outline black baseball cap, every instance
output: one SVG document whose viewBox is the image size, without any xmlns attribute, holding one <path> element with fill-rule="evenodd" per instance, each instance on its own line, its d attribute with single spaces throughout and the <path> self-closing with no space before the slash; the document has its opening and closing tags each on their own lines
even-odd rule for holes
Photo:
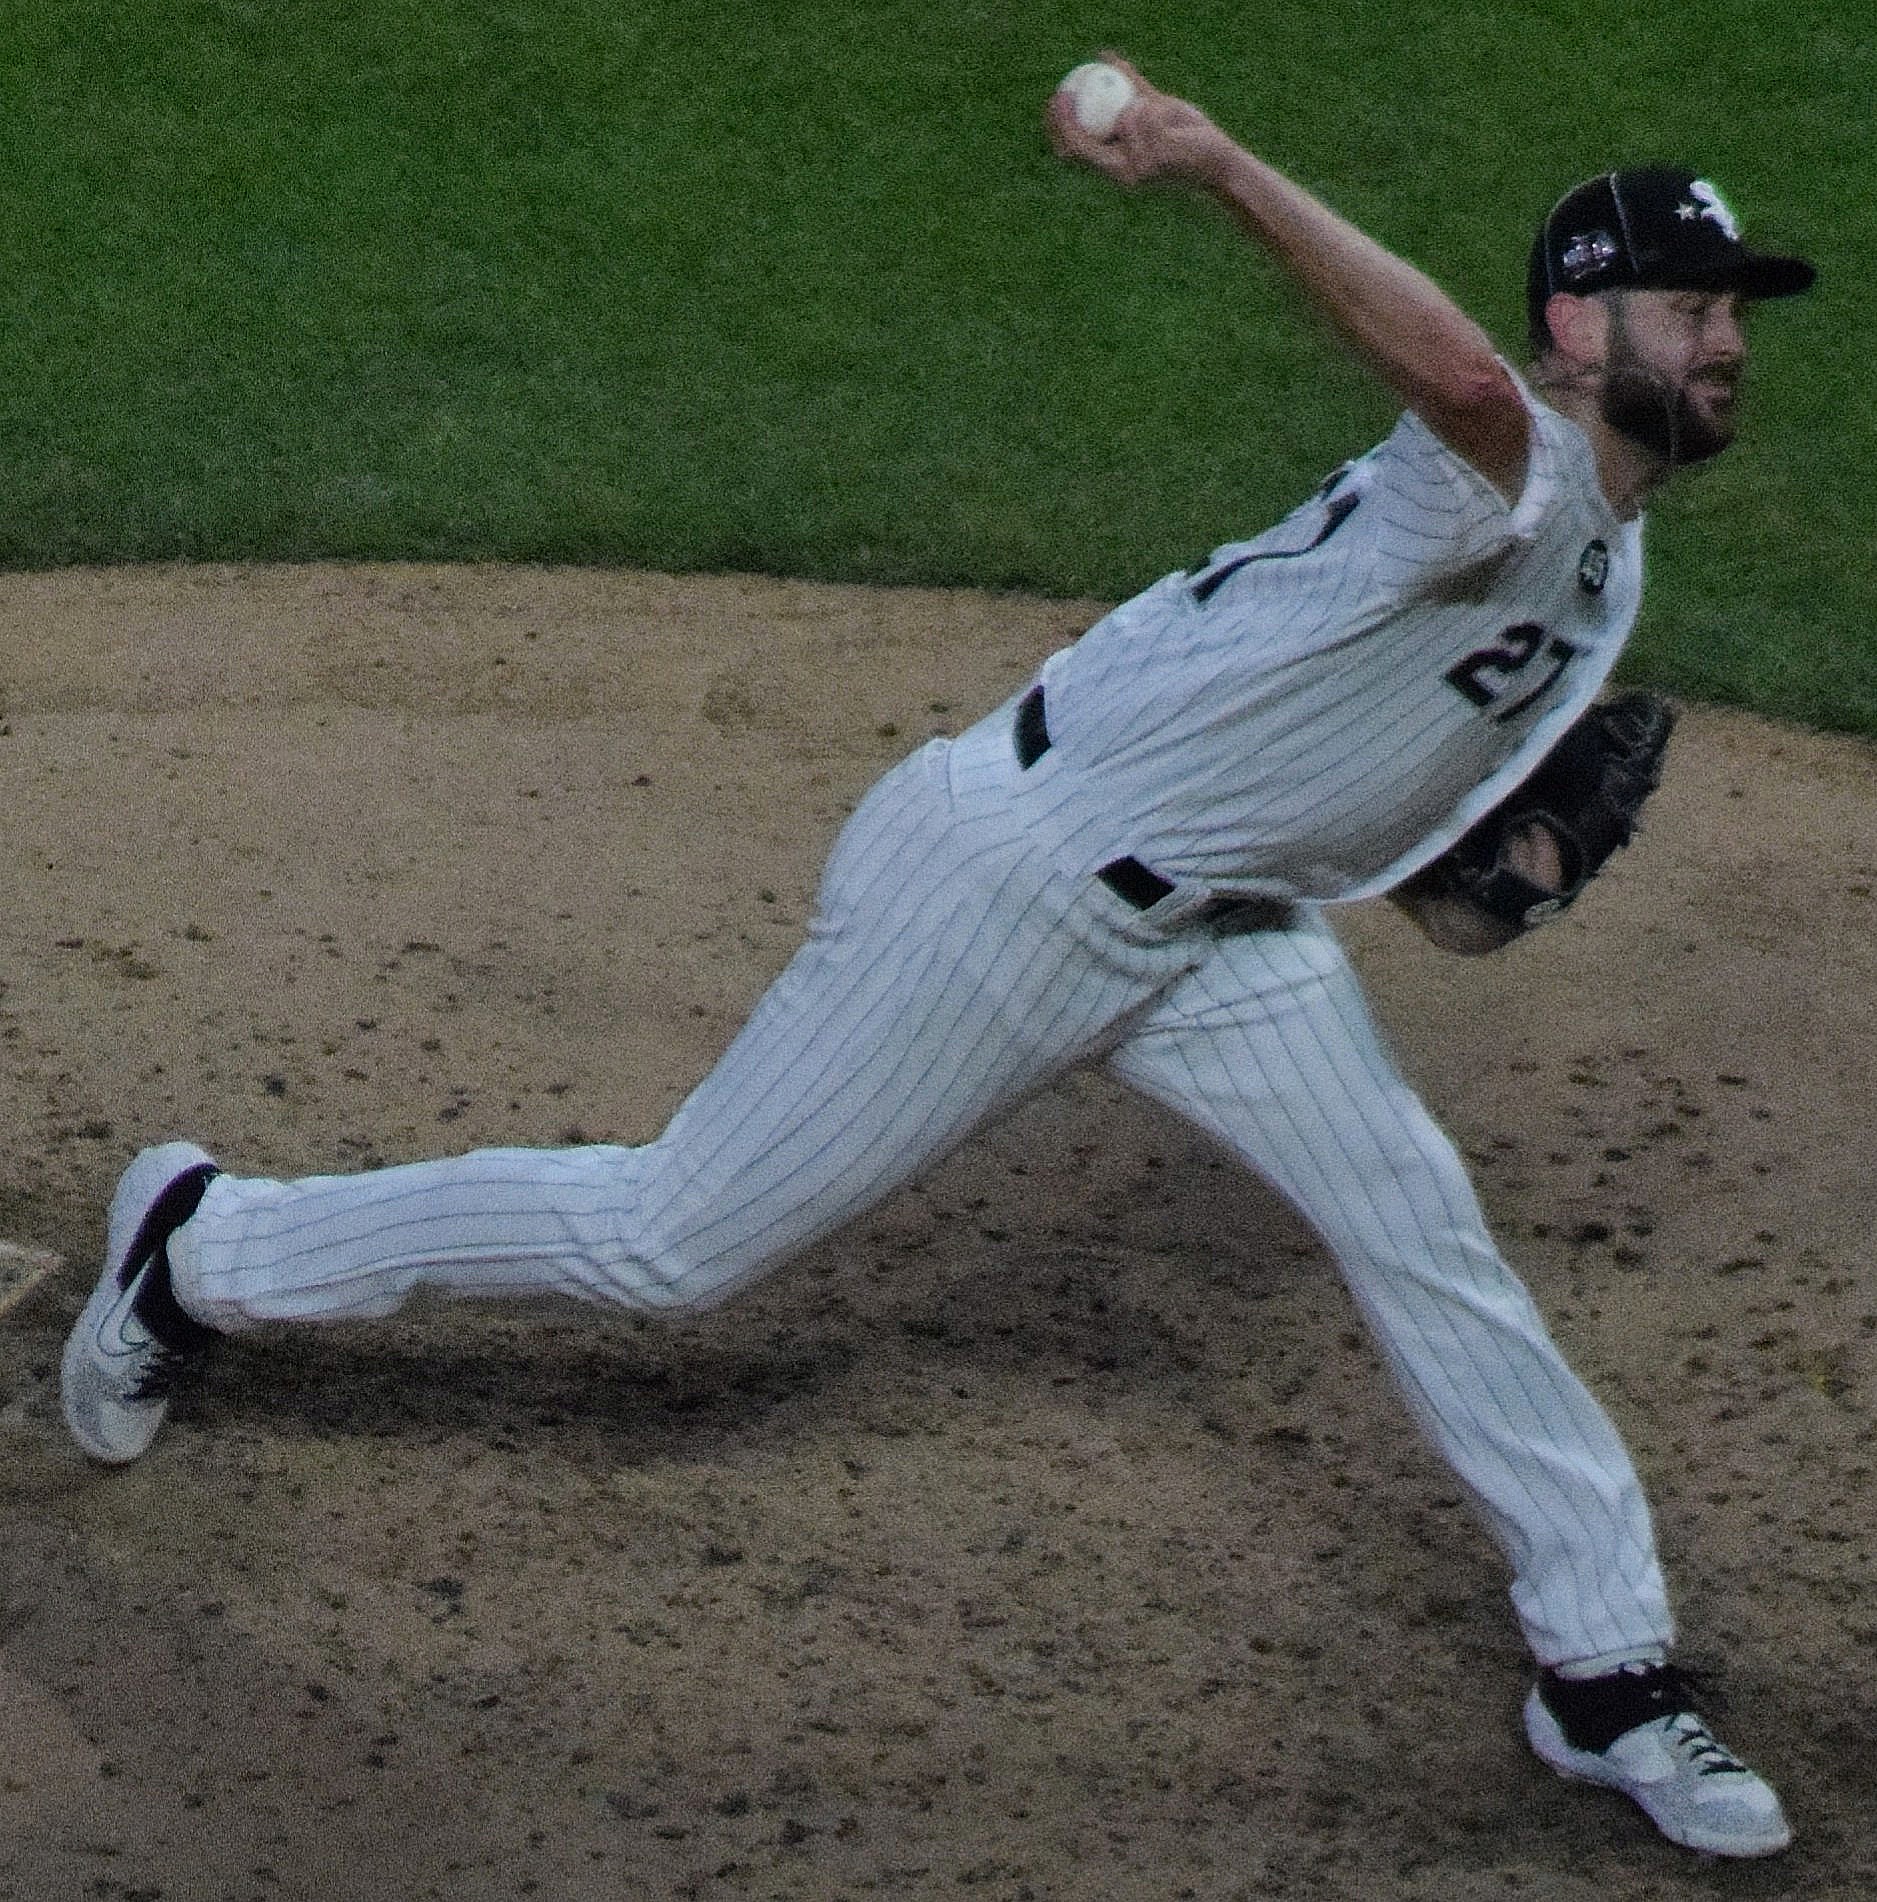
<svg viewBox="0 0 1877 1902">
<path fill-rule="evenodd" d="M 1814 284 L 1815 267 L 1805 259 L 1754 251 L 1743 242 L 1734 215 L 1713 185 L 1690 171 L 1669 167 L 1644 167 L 1611 172 L 1580 184 L 1563 197 L 1544 220 L 1532 247 L 1528 277 L 1528 313 L 1535 340 L 1545 337 L 1544 307 L 1554 292 L 1584 295 L 1614 289 L 1733 291 L 1753 300 L 1798 295 Z"/>
</svg>

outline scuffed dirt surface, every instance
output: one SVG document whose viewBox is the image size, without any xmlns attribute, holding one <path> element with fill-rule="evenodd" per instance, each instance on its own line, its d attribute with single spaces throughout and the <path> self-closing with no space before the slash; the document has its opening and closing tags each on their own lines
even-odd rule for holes
<svg viewBox="0 0 1877 1902">
<path fill-rule="evenodd" d="M 1095 613 L 1092 604 L 535 569 L 120 570 L 0 581 L 0 760 L 12 869 L 0 996 L 1 1236 L 63 1252 L 70 1266 L 0 1328 L 0 1898 L 734 1898 L 985 1897 L 985 1902 L 1862 1897 L 1875 1885 L 1872 1494 L 1877 966 L 1877 761 L 1869 747 L 1689 709 L 1645 837 L 1568 919 L 1499 959 L 1447 960 L 1381 907 L 1349 915 L 1350 940 L 1410 1072 L 1468 1152 L 1498 1228 L 1582 1371 L 1620 1419 L 1652 1489 L 1691 1658 L 1722 1670 L 1722 1731 L 1782 1785 L 1801 1841 L 1769 1865 L 1707 1865 L 1664 1846 L 1626 1804 L 1560 1784 L 1526 1755 L 1515 1717 L 1526 1679 L 1497 1561 L 1444 1469 L 1420 1448 L 1311 1237 L 1194 1136 L 1096 1078 L 1073 1079 L 738 1305 L 679 1331 L 556 1309 L 423 1308 L 374 1327 L 253 1339 L 228 1350 L 139 1467 L 101 1474 L 70 1451 L 56 1417 L 57 1348 L 93 1274 L 111 1183 L 143 1141 L 190 1133 L 245 1173 L 349 1169 L 489 1144 L 641 1139 L 658 1128 L 792 949 L 838 820 L 886 763 L 996 702 Z"/>
</svg>

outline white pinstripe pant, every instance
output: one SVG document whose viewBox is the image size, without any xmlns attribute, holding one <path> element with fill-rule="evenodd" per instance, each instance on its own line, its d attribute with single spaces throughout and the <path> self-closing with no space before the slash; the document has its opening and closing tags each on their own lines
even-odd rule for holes
<svg viewBox="0 0 1877 1902">
<path fill-rule="evenodd" d="M 876 786 L 836 842 L 808 941 L 661 1136 L 645 1146 L 483 1151 L 455 1159 L 289 1183 L 221 1176 L 170 1248 L 179 1296 L 205 1321 L 232 1331 L 269 1321 L 384 1316 L 421 1285 L 465 1295 L 564 1294 L 641 1309 L 689 1310 L 717 1303 L 930 1165 L 987 1119 L 1069 1066 L 1093 1059 L 1210 1133 L 1287 1196 L 1325 1238 L 1418 1422 L 1477 1497 L 1511 1564 L 1513 1604 L 1540 1663 L 1665 1645 L 1673 1634 L 1647 1508 L 1631 1463 L 1609 1419 L 1563 1361 L 1528 1295 L 1494 1247 L 1456 1151 L 1394 1068 L 1340 947 L 1312 907 L 1285 929 L 1232 936 L 1166 931 L 1092 879 L 1066 876 L 1031 839 L 1012 806 L 1017 777 L 1007 710 L 906 760 Z"/>
</svg>

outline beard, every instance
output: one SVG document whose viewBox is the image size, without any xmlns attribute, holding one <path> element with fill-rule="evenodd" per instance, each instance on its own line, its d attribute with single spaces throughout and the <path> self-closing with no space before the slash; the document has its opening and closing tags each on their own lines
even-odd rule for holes
<svg viewBox="0 0 1877 1902">
<path fill-rule="evenodd" d="M 1654 371 L 1638 366 L 1607 372 L 1602 395 L 1602 418 L 1609 426 L 1633 440 L 1671 466 L 1684 467 L 1703 462 L 1721 453 L 1735 439 L 1732 425 L 1702 414 L 1694 405 L 1686 389 L 1671 384 Z"/>
<path fill-rule="evenodd" d="M 1613 324 L 1601 401 L 1601 415 L 1606 424 L 1633 440 L 1672 467 L 1684 467 L 1703 462 L 1721 453 L 1734 439 L 1734 426 L 1726 417 L 1705 415 L 1696 408 L 1686 385 L 1676 384 L 1639 359 L 1619 318 Z"/>
</svg>

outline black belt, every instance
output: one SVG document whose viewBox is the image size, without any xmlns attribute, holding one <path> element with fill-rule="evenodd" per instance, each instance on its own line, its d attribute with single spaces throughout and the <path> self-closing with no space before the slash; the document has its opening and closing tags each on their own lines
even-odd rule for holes
<svg viewBox="0 0 1877 1902">
<path fill-rule="evenodd" d="M 1257 932 L 1284 928 L 1290 922 L 1291 908 L 1283 899 L 1214 895 L 1184 922 L 1191 926 L 1202 926 L 1220 932 Z M 1097 877 L 1135 910 L 1145 911 L 1172 893 L 1176 885 L 1130 855 L 1110 862 L 1099 870 Z M 1052 746 L 1045 715 L 1044 690 L 1040 683 L 1029 690 L 1018 703 L 1013 730 L 1013 746 L 1021 769 L 1028 770 Z"/>
<path fill-rule="evenodd" d="M 1098 871 L 1098 878 L 1134 909 L 1144 911 L 1174 892 L 1175 885 L 1132 856 L 1113 860 Z M 1020 767 L 1027 771 L 1052 745 L 1046 722 L 1043 687 L 1039 683 L 1028 691 L 1018 705 L 1013 732 L 1014 747 Z"/>
</svg>

